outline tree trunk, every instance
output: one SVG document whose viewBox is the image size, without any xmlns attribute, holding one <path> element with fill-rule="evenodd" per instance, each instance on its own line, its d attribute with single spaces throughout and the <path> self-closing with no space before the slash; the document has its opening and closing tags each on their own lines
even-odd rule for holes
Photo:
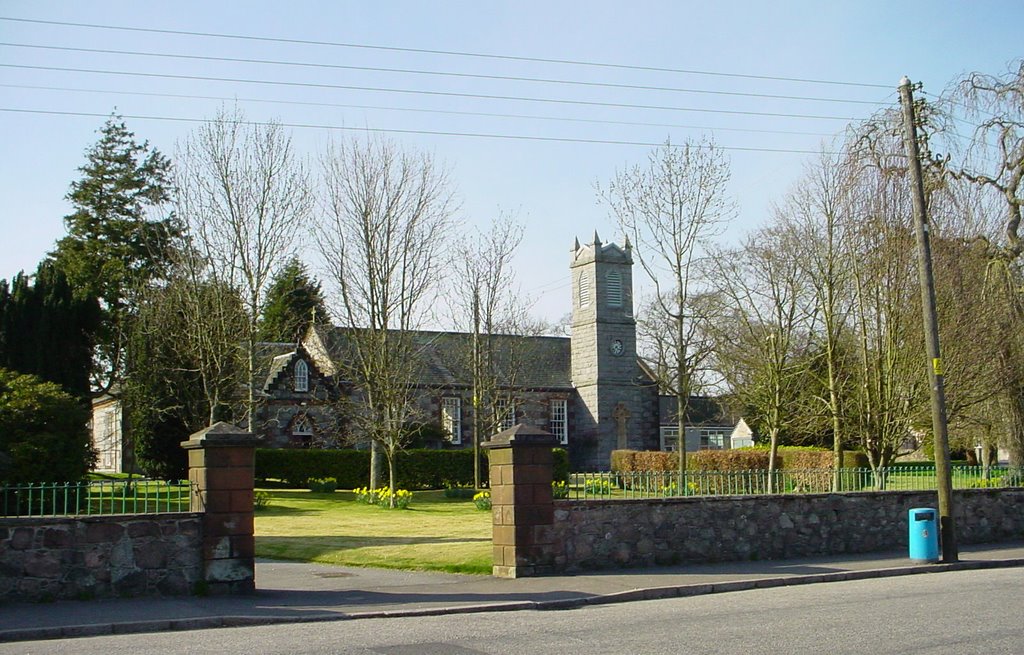
<svg viewBox="0 0 1024 655">
<path fill-rule="evenodd" d="M 380 445 L 378 441 L 374 440 L 371 443 L 371 452 L 369 478 L 369 487 L 372 492 L 380 487 L 380 475 L 382 467 Z"/>
<path fill-rule="evenodd" d="M 828 350 L 828 367 L 829 407 L 832 419 L 833 441 L 833 469 L 832 492 L 841 492 L 841 471 L 843 467 L 843 449 L 839 411 L 839 405 L 834 357 L 834 345 L 830 343 Z"/>
<path fill-rule="evenodd" d="M 777 466 L 777 458 L 779 435 L 778 427 L 774 427 L 770 429 L 770 445 L 769 454 L 767 490 L 770 495 L 776 492 L 776 485 L 775 474 Z"/>
</svg>

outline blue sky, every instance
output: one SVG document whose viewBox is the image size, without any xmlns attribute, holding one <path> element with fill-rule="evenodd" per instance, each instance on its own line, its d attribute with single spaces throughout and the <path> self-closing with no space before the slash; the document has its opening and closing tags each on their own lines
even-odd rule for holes
<svg viewBox="0 0 1024 655">
<path fill-rule="evenodd" d="M 535 314 L 555 321 L 568 309 L 568 252 L 575 236 L 588 239 L 596 228 L 604 240 L 621 240 L 613 221 L 596 201 L 595 183 L 608 181 L 618 169 L 644 160 L 651 144 L 710 134 L 730 153 L 739 217 L 724 237 L 734 242 L 759 224 L 797 178 L 809 155 L 738 148 L 809 151 L 845 127 L 845 118 L 861 118 L 896 99 L 895 87 L 903 74 L 935 93 L 966 71 L 1004 72 L 1007 61 L 1024 56 L 1020 36 L 1024 5 L 1018 1 L 934 2 L 419 2 L 30 2 L 0 0 L 0 17 L 225 34 L 697 71 L 701 74 L 361 48 L 120 31 L 0 20 L 0 198 L 0 234 L 0 278 L 33 268 L 63 233 L 64 195 L 106 115 L 116 107 L 136 134 L 170 155 L 196 123 L 155 118 L 197 119 L 213 116 L 224 98 L 235 99 L 250 119 L 349 129 L 295 128 L 295 143 L 303 153 L 315 158 L 329 138 L 357 134 L 359 128 L 398 130 L 391 137 L 405 147 L 429 151 L 449 168 L 467 224 L 484 226 L 502 211 L 514 213 L 525 225 L 525 240 L 516 262 L 523 294 L 536 301 Z M 462 76 L 207 61 L 53 50 L 22 46 L 55 46 L 457 73 Z M 156 75 L 201 76 L 285 82 L 277 85 L 160 77 Z M 572 81 L 576 84 L 467 78 L 468 74 Z M 141 76 L 33 69 L 26 66 L 146 73 Z M 759 79 L 755 76 L 810 79 L 856 84 L 825 84 Z M 814 101 L 733 95 L 739 93 L 809 97 Z M 663 87 L 674 90 L 623 89 L 608 84 Z M 504 95 L 490 99 L 440 94 Z M 480 138 L 427 133 L 491 134 Z M 803 118 L 755 115 L 750 112 L 797 115 Z M 84 116 L 38 112 L 70 112 L 100 115 Z"/>
</svg>

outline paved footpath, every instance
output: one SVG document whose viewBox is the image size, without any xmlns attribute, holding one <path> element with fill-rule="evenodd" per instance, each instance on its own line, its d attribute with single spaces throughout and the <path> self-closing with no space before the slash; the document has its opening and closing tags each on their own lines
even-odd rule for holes
<svg viewBox="0 0 1024 655">
<path fill-rule="evenodd" d="M 497 611 L 566 609 L 596 604 L 729 592 L 755 588 L 998 567 L 1024 567 L 1024 541 L 1006 544 L 961 546 L 959 563 L 915 564 L 903 552 L 756 562 L 741 562 L 599 572 L 576 575 L 505 580 L 482 576 L 366 569 L 258 559 L 256 573 L 257 593 L 248 596 L 124 599 L 0 605 L 0 642 L 247 625 Z"/>
</svg>

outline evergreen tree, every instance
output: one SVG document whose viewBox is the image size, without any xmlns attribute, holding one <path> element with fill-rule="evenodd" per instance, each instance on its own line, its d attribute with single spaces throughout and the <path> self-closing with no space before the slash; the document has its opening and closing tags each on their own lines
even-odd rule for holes
<svg viewBox="0 0 1024 655">
<path fill-rule="evenodd" d="M 275 276 L 267 293 L 267 300 L 262 311 L 260 325 L 260 339 L 264 341 L 285 342 L 296 342 L 300 340 L 313 321 L 314 313 L 318 320 L 323 320 L 327 314 L 320 283 L 309 275 L 305 265 L 297 258 L 293 257 Z"/>
<path fill-rule="evenodd" d="M 95 299 L 76 296 L 63 272 L 49 262 L 42 262 L 33 277 L 20 272 L 9 287 L 6 280 L 0 281 L 0 365 L 22 373 L 36 375 L 44 380 L 56 383 L 81 400 L 89 395 L 94 337 L 100 321 L 100 311 Z"/>
<path fill-rule="evenodd" d="M 158 208 L 169 198 L 170 161 L 146 142 L 138 143 L 119 117 L 111 115 L 100 131 L 100 140 L 86 152 L 87 163 L 79 168 L 82 178 L 72 183 L 67 197 L 75 211 L 64 218 L 68 234 L 59 241 L 51 257 L 65 274 L 78 297 L 99 299 L 103 312 L 97 353 L 102 385 L 106 387 L 116 380 L 121 366 L 123 326 L 133 307 L 132 294 L 150 281 L 161 276 L 172 248 L 181 231 L 173 217 L 150 218 L 150 210 Z"/>
</svg>

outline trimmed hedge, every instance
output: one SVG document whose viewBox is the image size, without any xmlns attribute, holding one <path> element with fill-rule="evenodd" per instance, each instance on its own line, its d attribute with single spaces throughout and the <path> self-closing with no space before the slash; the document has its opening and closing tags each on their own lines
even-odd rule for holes
<svg viewBox="0 0 1024 655">
<path fill-rule="evenodd" d="M 306 488 L 311 480 L 335 478 L 340 489 L 354 489 L 368 485 L 370 452 L 366 450 L 286 449 L 256 449 L 255 476 L 258 480 L 277 479 L 294 488 Z M 472 485 L 474 480 L 473 469 L 473 451 L 469 449 L 453 450 L 411 449 L 397 454 L 397 486 L 407 489 L 433 489 Z M 568 481 L 570 472 L 568 454 L 564 448 L 554 448 L 554 481 Z M 488 477 L 487 456 L 481 458 L 481 478 L 486 481 Z"/>
<path fill-rule="evenodd" d="M 398 453 L 396 460 L 398 485 L 407 489 L 436 489 L 451 486 L 464 486 L 473 484 L 473 449 L 454 450 L 411 449 Z M 486 480 L 488 473 L 486 457 L 481 457 L 481 479 Z"/>
<path fill-rule="evenodd" d="M 769 450 L 761 448 L 742 448 L 722 450 L 701 450 L 687 455 L 687 468 L 693 471 L 738 471 L 768 469 Z M 678 456 L 676 452 L 616 450 L 611 453 L 611 471 L 616 472 L 670 472 L 678 469 Z M 791 470 L 832 468 L 832 452 L 828 450 L 803 447 L 781 447 L 778 452 L 779 457 L 778 468 Z M 844 451 L 844 468 L 862 468 L 868 465 L 865 453 Z"/>
<path fill-rule="evenodd" d="M 351 489 L 366 486 L 370 462 L 370 451 L 311 449 L 257 449 L 255 455 L 255 479 L 260 480 L 277 479 L 294 488 L 306 488 L 311 479 L 335 478 L 339 489 Z"/>
</svg>

